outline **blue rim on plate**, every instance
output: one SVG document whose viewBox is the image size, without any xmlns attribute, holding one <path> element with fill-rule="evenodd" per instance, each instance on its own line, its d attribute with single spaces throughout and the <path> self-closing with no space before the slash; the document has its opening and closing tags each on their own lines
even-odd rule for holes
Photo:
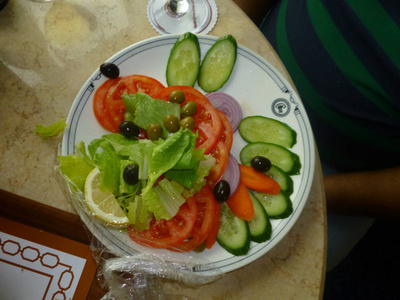
<svg viewBox="0 0 400 300">
<path fill-rule="evenodd" d="M 230 94 L 241 104 L 244 117 L 252 115 L 262 115 L 276 119 L 289 125 L 297 132 L 297 143 L 290 150 L 299 155 L 302 166 L 299 175 L 292 176 L 294 184 L 294 191 L 291 197 L 293 204 L 293 212 L 288 218 L 279 220 L 271 220 L 272 228 L 272 235 L 269 241 L 262 243 L 252 243 L 249 253 L 244 256 L 233 256 L 216 244 L 213 248 L 200 253 L 173 253 L 174 259 L 184 262 L 189 258 L 200 261 L 192 271 L 204 274 L 214 274 L 215 270 L 224 273 L 238 269 L 254 261 L 266 253 L 281 241 L 294 225 L 301 214 L 309 196 L 313 179 L 315 160 L 315 151 L 313 135 L 307 115 L 298 94 L 282 75 L 262 57 L 245 47 L 238 45 L 237 58 L 235 66 L 230 79 L 220 91 Z M 121 76 L 137 74 L 153 77 L 166 85 L 165 72 L 170 51 L 179 35 L 169 35 L 151 38 L 132 45 L 120 51 L 107 60 L 119 66 Z M 84 84 L 74 101 L 69 112 L 67 119 L 68 127 L 64 133 L 62 144 L 61 155 L 75 154 L 75 145 L 82 140 L 87 144 L 92 140 L 108 133 L 100 126 L 95 118 L 92 108 L 93 96 L 97 88 L 107 79 L 97 69 Z M 127 235 L 117 230 L 108 228 L 99 223 L 80 207 L 76 206 L 79 214 L 83 221 L 92 233 L 114 254 L 122 256 L 131 255 L 138 251 L 143 251 L 162 256 L 172 254 L 167 250 L 145 248 L 131 241 Z M 198 35 L 202 58 L 218 37 Z M 236 131 L 231 153 L 239 160 L 239 152 L 247 144 Z M 194 87 L 205 93 L 197 85 Z"/>
</svg>

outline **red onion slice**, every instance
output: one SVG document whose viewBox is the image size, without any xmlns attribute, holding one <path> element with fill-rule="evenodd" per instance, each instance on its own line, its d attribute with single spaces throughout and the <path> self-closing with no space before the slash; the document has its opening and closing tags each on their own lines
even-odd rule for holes
<svg viewBox="0 0 400 300">
<path fill-rule="evenodd" d="M 229 183 L 230 187 L 230 195 L 233 195 L 237 188 L 240 180 L 240 171 L 238 163 L 234 156 L 231 154 L 229 154 L 228 162 L 224 173 L 222 177 L 222 179 L 226 180 Z"/>
<path fill-rule="evenodd" d="M 243 117 L 243 113 L 240 105 L 235 98 L 225 93 L 221 92 L 213 92 L 206 94 L 206 96 L 215 108 L 223 112 L 227 117 L 231 124 L 234 133 L 237 129 L 239 124 Z"/>
</svg>

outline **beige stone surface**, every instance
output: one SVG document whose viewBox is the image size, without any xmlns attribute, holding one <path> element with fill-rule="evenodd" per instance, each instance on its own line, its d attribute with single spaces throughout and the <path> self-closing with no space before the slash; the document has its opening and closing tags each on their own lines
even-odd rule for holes
<svg viewBox="0 0 400 300">
<path fill-rule="evenodd" d="M 61 136 L 43 141 L 33 131 L 37 124 L 49 125 L 61 118 L 65 118 L 78 91 L 89 75 L 106 59 L 118 51 L 138 41 L 158 35 L 148 22 L 146 14 L 146 0 L 58 0 L 51 3 L 42 4 L 26 0 L 10 0 L 6 8 L 0 11 L 0 131 L 0 188 L 51 206 L 74 213 L 73 208 L 63 195 L 57 183 L 53 169 L 56 159 L 57 147 L 61 140 Z M 320 166 L 317 162 L 311 195 L 302 215 L 288 235 L 271 251 L 253 263 L 239 270 L 226 274 L 220 281 L 195 289 L 185 289 L 178 287 L 182 292 L 199 299 L 314 299 L 321 298 L 325 273 L 326 237 L 326 217 L 324 193 Z M 261 55 L 290 80 L 286 70 L 264 36 L 237 6 L 231 0 L 216 0 L 220 14 L 216 26 L 209 35 L 221 36 L 227 34 L 233 34 L 238 42 Z"/>
</svg>

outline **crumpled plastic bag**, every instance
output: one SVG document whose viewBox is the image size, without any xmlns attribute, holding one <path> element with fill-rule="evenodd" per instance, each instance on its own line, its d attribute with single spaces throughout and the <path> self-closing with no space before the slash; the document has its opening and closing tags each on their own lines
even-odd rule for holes
<svg viewBox="0 0 400 300">
<path fill-rule="evenodd" d="M 93 236 L 91 243 L 91 248 L 93 255 L 99 266 L 97 277 L 101 286 L 105 289 L 109 291 L 101 300 L 118 300 L 145 299 L 154 300 L 169 299 L 196 300 L 195 298 L 182 295 L 167 293 L 163 290 L 163 283 L 174 283 L 182 286 L 195 288 L 215 281 L 221 278 L 223 275 L 218 269 L 211 266 L 212 271 L 205 274 L 199 273 L 195 271 L 198 260 L 194 259 L 190 259 L 190 254 L 184 261 L 178 261 L 167 254 L 159 255 L 138 252 L 134 255 L 119 257 L 111 253 Z"/>
<path fill-rule="evenodd" d="M 166 294 L 163 290 L 163 280 L 174 281 L 184 285 L 194 287 L 214 281 L 217 277 L 204 276 L 193 273 L 190 268 L 156 259 L 153 257 L 148 257 L 139 253 L 137 256 L 109 259 L 103 264 L 102 273 L 109 288 L 110 292 L 103 297 L 103 299 L 168 299 L 190 299 L 182 295 L 176 295 Z"/>
</svg>

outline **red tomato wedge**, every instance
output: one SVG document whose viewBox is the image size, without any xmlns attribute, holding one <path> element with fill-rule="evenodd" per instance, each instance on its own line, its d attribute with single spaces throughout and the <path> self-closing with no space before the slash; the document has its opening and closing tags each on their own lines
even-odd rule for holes
<svg viewBox="0 0 400 300">
<path fill-rule="evenodd" d="M 185 100 L 182 105 L 190 101 L 197 103 L 197 110 L 193 117 L 196 123 L 194 131 L 198 131 L 199 135 L 196 145 L 196 149 L 205 148 L 205 154 L 209 154 L 215 147 L 220 138 L 223 128 L 223 126 L 217 109 L 215 109 L 206 97 L 200 92 L 192 87 L 184 86 L 170 86 L 161 91 L 155 98 L 167 101 L 169 100 L 169 96 L 172 91 L 181 90 L 185 93 Z"/>
<path fill-rule="evenodd" d="M 225 171 L 227 164 L 228 164 L 229 152 L 226 145 L 225 145 L 224 141 L 220 140 L 212 151 L 211 154 L 216 160 L 215 164 L 211 169 L 209 174 L 206 178 L 207 183 L 211 186 L 214 186 L 221 178 Z"/>
<path fill-rule="evenodd" d="M 220 118 L 223 125 L 223 129 L 221 139 L 225 144 L 227 147 L 229 153 L 231 149 L 233 142 L 233 132 L 232 127 L 227 117 L 222 111 L 218 111 L 219 113 Z"/>
<path fill-rule="evenodd" d="M 96 90 L 93 101 L 93 108 L 96 118 L 100 124 L 103 128 L 109 131 L 115 132 L 115 122 L 111 118 L 105 106 L 107 96 L 110 88 L 116 86 L 121 79 L 120 77 L 115 79 L 110 79 L 106 81 Z"/>
<path fill-rule="evenodd" d="M 197 217 L 196 222 L 190 235 L 188 239 L 184 241 L 181 244 L 169 249 L 175 251 L 191 251 L 195 249 L 201 245 L 206 239 L 213 228 L 215 224 L 215 219 L 217 204 L 215 199 L 211 188 L 206 184 L 201 190 L 193 196 L 196 202 L 197 208 Z"/>
<path fill-rule="evenodd" d="M 166 87 L 157 80 L 153 78 L 142 75 L 131 75 L 129 76 L 124 77 L 124 80 L 128 89 L 128 93 L 133 94 L 137 92 L 144 93 L 154 98 L 155 98 L 158 93 Z"/>
<path fill-rule="evenodd" d="M 241 177 L 241 182 L 247 187 L 252 190 L 268 194 L 279 194 L 281 188 L 279 184 L 273 179 L 267 175 L 263 173 L 257 171 L 253 168 L 245 165 L 239 164 L 240 171 Z"/>
<path fill-rule="evenodd" d="M 177 214 L 171 220 L 163 220 L 165 219 L 157 220 L 153 219 L 150 224 L 150 228 L 142 231 L 141 232 L 137 230 L 131 225 L 128 229 L 128 234 L 131 239 L 139 244 L 156 248 L 165 248 L 176 247 L 189 237 L 197 220 L 197 207 L 195 199 L 193 197 L 189 197 L 185 203 L 180 208 Z"/>
<path fill-rule="evenodd" d="M 214 244 L 215 244 L 220 226 L 220 213 L 221 209 L 220 208 L 220 204 L 217 203 L 214 217 L 214 224 L 205 240 L 205 246 L 207 249 L 211 249 Z"/>
<path fill-rule="evenodd" d="M 159 92 L 165 88 L 160 82 L 153 78 L 141 75 L 131 75 L 108 80 L 99 87 L 95 94 L 93 101 L 93 105 L 95 116 L 102 127 L 111 132 L 119 132 L 118 126 L 124 119 L 125 108 L 122 99 L 122 95 L 126 93 L 133 94 L 139 92 L 147 94 L 152 97 L 155 97 Z"/>
</svg>

